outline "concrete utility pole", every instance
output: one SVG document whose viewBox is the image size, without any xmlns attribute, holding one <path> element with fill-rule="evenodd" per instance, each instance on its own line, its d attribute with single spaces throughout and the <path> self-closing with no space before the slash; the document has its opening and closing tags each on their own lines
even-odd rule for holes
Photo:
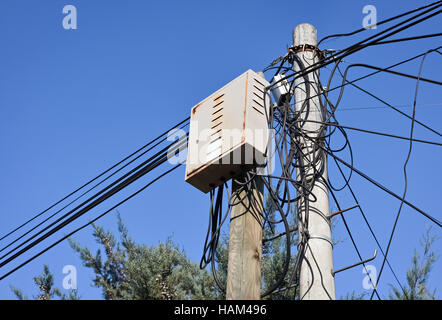
<svg viewBox="0 0 442 320">
<path fill-rule="evenodd" d="M 299 222 L 299 235 L 307 234 L 307 243 L 304 256 L 301 262 L 300 277 L 300 298 L 306 300 L 322 300 L 335 299 L 335 288 L 334 284 L 332 248 L 328 190 L 324 181 L 328 181 L 327 164 L 327 158 L 321 149 L 317 150 L 315 156 L 318 160 L 323 154 L 323 161 L 315 162 L 316 169 L 308 163 L 312 163 L 314 149 L 312 141 L 307 138 L 299 137 L 299 142 L 302 146 L 302 153 L 297 160 L 304 165 L 307 182 L 314 183 L 312 191 L 308 198 L 308 211 L 304 199 L 300 200 L 298 204 L 299 213 L 301 218 Z M 308 100 L 299 119 L 319 121 L 324 121 L 324 112 L 321 108 L 319 100 L 319 71 L 315 71 L 295 80 L 295 111 L 300 111 L 306 99 Z M 294 29 L 293 34 L 294 52 L 304 66 L 300 66 L 295 60 L 293 68 L 296 72 L 306 68 L 318 61 L 317 40 L 317 31 L 311 24 L 300 24 Z M 305 122 L 301 129 L 309 138 L 316 139 L 319 135 L 320 124 L 312 122 Z M 320 172 L 320 177 L 311 182 L 315 169 Z M 297 174 L 300 180 L 300 169 Z M 312 98 L 308 99 L 308 92 Z"/>
<path fill-rule="evenodd" d="M 232 182 L 232 203 L 230 228 L 227 283 L 226 300 L 259 300 L 261 293 L 261 271 L 262 249 L 262 223 L 263 201 L 263 183 L 260 176 L 257 176 L 251 184 L 250 188 L 241 188 L 248 179 L 245 172 L 240 177 L 235 179 L 240 183 Z"/>
</svg>

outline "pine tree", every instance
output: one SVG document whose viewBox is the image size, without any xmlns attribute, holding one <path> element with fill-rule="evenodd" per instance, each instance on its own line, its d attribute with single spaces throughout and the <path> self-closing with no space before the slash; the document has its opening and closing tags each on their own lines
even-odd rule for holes
<svg viewBox="0 0 442 320">
<path fill-rule="evenodd" d="M 207 270 L 200 270 L 197 264 L 189 260 L 184 252 L 170 239 L 163 243 L 149 247 L 136 243 L 129 237 L 127 229 L 118 214 L 118 229 L 120 236 L 118 242 L 112 233 L 97 225 L 93 225 L 93 236 L 101 247 L 95 254 L 72 239 L 69 240 L 72 248 L 79 254 L 84 266 L 93 270 L 95 276 L 93 280 L 94 286 L 101 288 L 104 299 L 165 299 L 225 299 L 224 291 L 226 286 L 228 259 L 228 236 L 224 235 L 216 252 L 216 276 L 222 288 L 217 287 L 213 277 Z M 429 231 L 422 237 L 423 258 L 416 250 L 412 258 L 412 263 L 407 272 L 407 286 L 402 290 L 391 285 L 390 299 L 412 300 L 423 299 L 436 299 L 435 291 L 431 292 L 428 285 L 429 276 L 437 257 L 431 248 L 436 238 Z M 286 253 L 284 237 L 279 237 L 263 244 L 262 279 L 264 292 L 282 276 Z M 33 299 L 47 300 L 56 298 L 61 299 L 80 299 L 75 290 L 66 295 L 54 286 L 53 276 L 45 264 L 42 275 L 33 278 L 40 291 Z M 289 289 L 272 293 L 265 299 L 295 299 L 299 297 L 296 286 Z M 276 210 L 272 206 L 270 200 L 266 199 L 265 212 L 270 220 L 274 220 Z M 359 300 L 365 298 L 365 293 L 359 294 L 353 292 L 340 299 Z M 268 225 L 264 225 L 264 238 L 272 238 L 276 232 Z M 27 299 L 20 289 L 11 287 L 18 299 Z M 293 271 L 296 255 L 292 254 L 289 270 Z M 280 287 L 287 288 L 291 281 L 286 277 Z M 296 243 L 297 233 L 291 233 L 292 243 Z M 294 218 L 290 223 L 290 229 L 296 225 Z"/>
<path fill-rule="evenodd" d="M 108 299 L 159 299 L 163 300 L 176 299 L 213 299 L 218 296 L 211 275 L 205 270 L 200 270 L 197 264 L 189 260 L 183 251 L 179 250 L 178 246 L 170 239 L 156 246 L 148 247 L 135 243 L 128 235 L 128 231 L 118 215 L 118 227 L 121 239 L 117 241 L 112 233 L 104 230 L 101 226 L 93 225 L 94 230 L 93 235 L 97 241 L 104 249 L 104 253 L 99 249 L 94 256 L 88 248 L 80 246 L 76 241 L 70 239 L 71 247 L 79 254 L 84 266 L 93 269 L 95 276 L 94 285 L 102 290 L 103 298 Z"/>
<path fill-rule="evenodd" d="M 431 292 L 428 285 L 429 276 L 433 266 L 437 259 L 436 253 L 432 250 L 432 246 L 436 239 L 429 228 L 421 239 L 421 245 L 423 250 L 423 254 L 422 258 L 416 249 L 412 258 L 411 265 L 406 274 L 407 284 L 403 289 L 391 286 L 392 291 L 390 294 L 390 299 L 399 300 L 432 300 L 436 299 L 436 295 L 435 290 Z"/>
<path fill-rule="evenodd" d="M 34 282 L 38 287 L 41 292 L 34 297 L 35 300 L 50 300 L 56 298 L 63 300 L 76 300 L 81 299 L 76 290 L 70 290 L 69 294 L 62 293 L 60 289 L 54 287 L 54 278 L 47 265 L 44 265 L 43 271 L 41 275 L 34 277 Z M 20 289 L 11 286 L 11 289 L 19 300 L 27 300 L 28 298 Z"/>
</svg>

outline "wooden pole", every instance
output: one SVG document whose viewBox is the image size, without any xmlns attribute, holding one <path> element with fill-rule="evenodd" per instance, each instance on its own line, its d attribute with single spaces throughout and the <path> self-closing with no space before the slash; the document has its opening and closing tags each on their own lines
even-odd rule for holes
<svg viewBox="0 0 442 320">
<path fill-rule="evenodd" d="M 256 300 L 260 299 L 261 289 L 261 271 L 262 249 L 262 223 L 263 201 L 263 183 L 260 176 L 256 176 L 251 183 L 247 184 L 247 174 L 243 173 L 240 177 L 232 181 L 232 197 L 231 201 L 232 205 L 231 214 L 228 264 L 227 287 L 226 296 L 227 300 Z"/>
</svg>

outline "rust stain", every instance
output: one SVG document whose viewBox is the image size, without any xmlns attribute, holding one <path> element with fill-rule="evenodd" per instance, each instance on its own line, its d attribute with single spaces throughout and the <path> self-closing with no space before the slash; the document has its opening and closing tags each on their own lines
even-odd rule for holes
<svg viewBox="0 0 442 320">
<path fill-rule="evenodd" d="M 214 109 L 220 105 L 225 101 L 223 100 L 222 100 L 218 102 L 217 101 L 213 101 L 215 102 L 215 106 L 214 104 L 213 108 Z"/>
<path fill-rule="evenodd" d="M 247 73 L 246 77 L 245 94 L 244 115 L 242 135 L 241 139 L 241 143 L 244 143 L 245 141 L 245 136 L 246 118 L 247 101 L 248 83 L 248 79 L 249 73 Z"/>
<path fill-rule="evenodd" d="M 196 106 L 194 106 L 192 110 L 192 114 L 195 114 L 196 110 L 203 102 L 198 103 Z"/>
</svg>

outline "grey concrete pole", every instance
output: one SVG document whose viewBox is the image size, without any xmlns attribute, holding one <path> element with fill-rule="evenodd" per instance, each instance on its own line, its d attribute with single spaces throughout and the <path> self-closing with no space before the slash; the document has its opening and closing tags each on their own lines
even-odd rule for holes
<svg viewBox="0 0 442 320">
<path fill-rule="evenodd" d="M 299 238 L 301 242 L 302 234 L 307 235 L 306 240 L 305 254 L 301 262 L 300 273 L 300 298 L 306 300 L 322 300 L 335 299 L 334 277 L 332 273 L 333 267 L 331 232 L 329 216 L 329 199 L 328 190 L 324 182 L 328 179 L 326 155 L 323 155 L 323 161 L 315 162 L 315 167 L 309 165 L 312 161 L 314 152 L 316 159 L 320 158 L 321 149 L 314 151 L 312 140 L 304 137 L 299 137 L 298 141 L 301 145 L 303 153 L 299 155 L 297 160 L 304 163 L 307 182 L 314 183 L 311 193 L 308 197 L 309 201 L 306 203 L 305 198 L 300 200 L 298 204 L 299 216 Z M 294 65 L 295 72 L 304 69 L 318 61 L 318 54 L 315 48 L 317 44 L 317 31 L 311 24 L 300 24 L 294 29 L 293 36 L 294 49 L 303 66 L 300 66 L 295 60 Z M 313 96 L 318 95 L 319 81 L 319 70 L 295 80 L 295 110 L 300 112 L 308 95 Z M 317 121 L 324 121 L 323 111 L 320 105 L 319 96 L 307 100 L 300 118 Z M 300 129 L 310 138 L 318 138 L 320 124 L 306 121 Z M 312 178 L 315 169 L 321 172 L 313 182 Z M 300 169 L 297 174 L 300 180 Z"/>
</svg>

